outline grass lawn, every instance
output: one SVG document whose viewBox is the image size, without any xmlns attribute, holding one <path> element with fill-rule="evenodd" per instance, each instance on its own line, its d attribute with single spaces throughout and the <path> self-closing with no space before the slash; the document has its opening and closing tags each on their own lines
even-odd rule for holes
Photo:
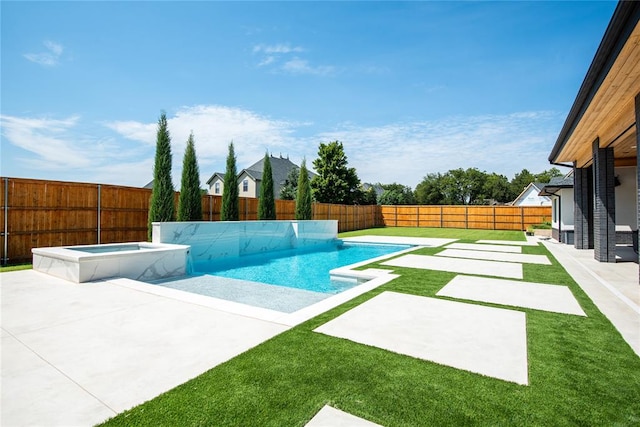
<svg viewBox="0 0 640 427">
<path fill-rule="evenodd" d="M 456 275 L 452 273 L 401 268 L 393 268 L 401 276 L 385 285 L 287 331 L 223 364 L 150 401 L 123 413 L 106 422 L 106 426 L 157 425 L 274 426 L 300 426 L 308 422 L 323 405 L 327 404 L 385 426 L 446 425 L 599 425 L 640 425 L 640 360 L 613 327 L 544 247 L 523 247 L 523 253 L 544 254 L 552 260 L 552 266 L 524 265 L 524 281 L 568 285 L 588 317 L 565 315 L 526 309 L 529 371 L 529 386 L 523 386 L 448 367 L 313 332 L 315 328 L 384 291 L 393 291 L 431 297 Z M 433 229 L 390 228 L 341 234 L 346 237 L 358 234 L 384 234 L 423 237 L 456 237 L 469 242 L 478 239 L 525 240 L 521 232 Z M 434 253 L 443 249 L 423 249 L 422 253 Z M 390 268 L 373 264 L 378 268 Z"/>
<path fill-rule="evenodd" d="M 4 266 L 0 267 L 0 273 L 14 271 L 25 270 L 30 269 L 32 268 L 32 264 L 20 264 L 18 265 Z"/>
</svg>

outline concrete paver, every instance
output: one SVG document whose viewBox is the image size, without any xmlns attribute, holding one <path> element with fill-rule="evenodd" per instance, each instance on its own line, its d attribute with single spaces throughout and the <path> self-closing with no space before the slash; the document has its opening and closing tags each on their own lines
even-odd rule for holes
<svg viewBox="0 0 640 427">
<path fill-rule="evenodd" d="M 516 311 L 386 291 L 319 327 L 314 331 L 376 347 L 449 366 L 524 385 L 528 384 L 527 348 L 525 313 Z"/>
<path fill-rule="evenodd" d="M 600 310 L 612 323 L 636 354 L 640 355 L 640 306 L 636 302 L 640 296 L 640 287 L 638 283 L 638 265 L 632 262 L 626 263 L 601 263 L 593 259 L 593 250 L 578 250 L 571 246 L 551 240 L 543 244 L 561 264 Z"/>
<path fill-rule="evenodd" d="M 359 236 L 344 238 L 342 240 L 349 242 L 383 243 L 384 244 L 406 244 L 431 247 L 439 247 L 456 241 L 458 239 L 438 238 L 423 238 L 413 237 L 391 236 L 363 235 L 365 236 Z"/>
<path fill-rule="evenodd" d="M 464 260 L 439 256 L 417 255 L 409 254 L 382 263 L 383 265 L 443 271 L 466 274 L 474 274 L 519 279 L 523 279 L 523 274 L 522 265 L 517 263 L 469 259 Z"/>
<path fill-rule="evenodd" d="M 510 246 L 506 245 L 486 244 L 462 243 L 453 243 L 446 246 L 447 249 L 459 249 L 480 251 L 504 252 L 509 253 L 522 253 L 522 246 Z"/>
<path fill-rule="evenodd" d="M 380 425 L 358 417 L 327 405 L 326 405 L 304 426 L 309 427 L 377 427 L 375 426 L 381 427 Z"/>
<path fill-rule="evenodd" d="M 473 250 L 451 249 L 446 249 L 435 256 L 485 260 L 522 263 L 526 263 L 548 265 L 552 265 L 548 258 L 544 255 L 526 254 L 495 252 Z"/>
<path fill-rule="evenodd" d="M 530 238 L 528 237 L 526 241 L 522 241 L 500 240 L 490 240 L 492 239 L 477 240 L 477 243 L 482 244 L 508 245 L 527 246 L 538 246 L 538 240 L 535 238 Z"/>
<path fill-rule="evenodd" d="M 205 306 L 134 290 L 107 281 L 76 285 L 32 270 L 3 274 L 1 286 L 2 330 L 2 425 L 92 425 L 154 397 L 288 329 L 283 325 L 219 311 Z"/>
<path fill-rule="evenodd" d="M 469 300 L 493 303 L 552 312 L 587 316 L 567 286 L 554 285 L 470 276 L 457 275 L 435 295 Z"/>
</svg>

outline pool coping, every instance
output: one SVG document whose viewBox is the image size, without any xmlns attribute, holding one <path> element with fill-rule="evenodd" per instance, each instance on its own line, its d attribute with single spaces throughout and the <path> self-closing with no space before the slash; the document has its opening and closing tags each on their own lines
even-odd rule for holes
<svg viewBox="0 0 640 427">
<path fill-rule="evenodd" d="M 389 282 L 400 275 L 392 274 L 392 270 L 375 269 L 357 270 L 352 270 L 375 262 L 402 255 L 426 246 L 415 246 L 345 266 L 330 270 L 331 277 L 353 279 L 365 282 L 349 289 L 291 313 L 287 313 L 223 299 L 156 285 L 131 279 L 123 278 L 108 279 L 104 281 L 120 286 L 143 292 L 207 307 L 238 315 L 271 322 L 291 327 L 295 326 Z M 379 242 L 370 242 L 374 244 L 382 244 Z M 359 241 L 351 243 L 367 243 Z"/>
</svg>

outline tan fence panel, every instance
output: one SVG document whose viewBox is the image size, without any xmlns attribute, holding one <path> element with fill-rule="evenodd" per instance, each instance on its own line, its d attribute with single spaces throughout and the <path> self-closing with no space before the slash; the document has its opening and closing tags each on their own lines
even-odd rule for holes
<svg viewBox="0 0 640 427">
<path fill-rule="evenodd" d="M 413 227 L 458 228 L 507 230 L 519 230 L 524 231 L 529 225 L 538 224 L 549 220 L 551 213 L 551 207 L 523 207 L 501 206 L 384 206 L 380 206 L 380 221 L 384 226 Z"/>
<path fill-rule="evenodd" d="M 295 220 L 295 201 L 291 200 L 275 200 L 276 212 L 276 220 Z"/>
<path fill-rule="evenodd" d="M 100 243 L 113 243 L 139 241 L 146 241 L 148 237 L 148 216 L 151 194 L 151 189 L 103 185 L 100 188 L 100 216 L 101 220 Z"/>
</svg>

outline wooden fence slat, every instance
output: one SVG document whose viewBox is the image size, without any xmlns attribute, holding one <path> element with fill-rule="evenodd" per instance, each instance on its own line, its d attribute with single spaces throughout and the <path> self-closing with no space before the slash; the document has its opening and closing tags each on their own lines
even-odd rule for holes
<svg viewBox="0 0 640 427">
<path fill-rule="evenodd" d="M 151 189 L 99 184 L 79 183 L 0 177 L 2 185 L 0 192 L 0 224 L 3 240 L 0 249 L 3 264 L 31 261 L 31 248 L 36 247 L 90 244 L 101 243 L 114 243 L 147 240 L 147 223 Z M 525 230 L 529 225 L 538 224 L 551 218 L 551 207 L 475 206 L 378 206 L 334 205 L 323 203 L 313 203 L 313 220 L 337 219 L 340 232 L 382 226 L 489 229 L 502 230 Z M 219 221 L 222 202 L 221 196 L 202 195 L 203 221 Z M 257 220 L 258 199 L 240 198 L 239 204 L 241 220 Z M 291 220 L 295 218 L 295 201 L 276 200 L 276 219 L 281 220 Z M 177 207 L 179 193 L 174 198 Z"/>
</svg>

